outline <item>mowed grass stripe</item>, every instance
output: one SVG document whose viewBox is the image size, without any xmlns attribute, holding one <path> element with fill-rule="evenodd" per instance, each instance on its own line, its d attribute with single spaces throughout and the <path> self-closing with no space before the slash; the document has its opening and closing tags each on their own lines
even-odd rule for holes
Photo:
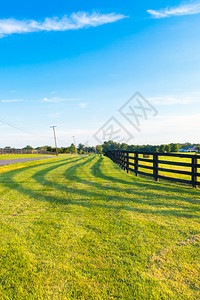
<svg viewBox="0 0 200 300">
<path fill-rule="evenodd" d="M 181 299 L 196 299 L 200 298 L 199 289 L 199 279 L 200 195 L 199 191 L 184 188 L 166 183 L 155 183 L 151 180 L 136 178 L 132 175 L 127 174 L 108 159 L 96 156 L 53 159 L 49 162 L 28 166 L 22 169 L 0 174 L 0 187 L 2 192 L 0 230 L 3 245 L 0 249 L 0 299 L 7 299 Z"/>
</svg>

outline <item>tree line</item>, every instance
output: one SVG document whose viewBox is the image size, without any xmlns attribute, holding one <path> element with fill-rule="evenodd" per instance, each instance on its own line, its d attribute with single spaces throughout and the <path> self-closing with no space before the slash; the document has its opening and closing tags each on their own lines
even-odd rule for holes
<svg viewBox="0 0 200 300">
<path fill-rule="evenodd" d="M 179 152 L 180 148 L 184 149 L 188 147 L 191 147 L 196 146 L 198 150 L 199 153 L 200 151 L 200 144 L 192 144 L 188 142 L 184 143 L 174 143 L 158 145 L 130 145 L 123 143 L 118 143 L 111 141 L 107 141 L 109 142 L 104 142 L 102 146 L 103 150 L 103 152 L 117 150 L 133 151 L 144 152 L 153 152 L 162 153 Z"/>
<path fill-rule="evenodd" d="M 155 152 L 160 153 L 167 152 L 165 153 L 174 152 L 179 152 L 180 147 L 181 148 L 185 148 L 189 146 L 197 146 L 197 147 L 200 153 L 200 144 L 182 143 L 174 143 L 158 145 L 129 145 L 125 143 L 117 143 L 111 140 L 109 141 L 105 141 L 102 145 L 92 146 L 87 146 L 81 143 L 77 146 L 77 150 L 73 143 L 68 147 L 62 147 L 58 148 L 58 153 L 75 154 L 76 152 L 79 154 L 83 154 L 94 153 L 101 154 L 107 152 L 105 151 L 123 150 L 128 151 L 149 152 Z M 22 149 L 27 150 L 40 150 L 52 152 L 56 152 L 55 148 L 47 145 L 45 146 L 34 148 L 29 145 L 28 145 Z M 5 148 L 9 148 L 11 147 L 7 147 Z"/>
</svg>

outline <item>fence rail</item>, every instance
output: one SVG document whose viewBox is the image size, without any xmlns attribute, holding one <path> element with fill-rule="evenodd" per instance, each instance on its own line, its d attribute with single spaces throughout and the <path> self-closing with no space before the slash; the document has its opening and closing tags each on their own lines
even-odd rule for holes
<svg viewBox="0 0 200 300">
<path fill-rule="evenodd" d="M 189 184 L 196 188 L 200 185 L 200 155 L 192 154 L 184 154 L 176 153 L 178 154 L 166 153 L 152 153 L 146 152 L 128 151 L 117 150 L 113 151 L 107 151 L 104 155 L 111 159 L 114 163 L 118 164 L 121 168 L 129 173 L 130 172 L 134 172 L 137 177 L 139 174 L 152 177 L 157 181 L 161 179 L 184 183 Z"/>
</svg>

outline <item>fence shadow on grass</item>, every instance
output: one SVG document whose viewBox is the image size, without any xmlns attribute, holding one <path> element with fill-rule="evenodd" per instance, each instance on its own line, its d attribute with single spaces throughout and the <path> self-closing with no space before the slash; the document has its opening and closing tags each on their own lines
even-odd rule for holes
<svg viewBox="0 0 200 300">
<path fill-rule="evenodd" d="M 129 185 L 129 189 L 121 189 L 124 187 L 120 178 L 119 180 L 115 177 L 111 177 L 107 175 L 101 171 L 102 165 L 102 160 L 100 157 L 93 165 L 91 168 L 91 173 L 93 176 L 93 178 L 99 178 L 108 181 L 112 184 L 113 182 L 121 184 L 116 186 L 109 186 L 87 180 L 79 176 L 73 176 L 72 180 L 85 184 L 92 188 L 93 187 L 99 188 L 99 189 L 108 191 L 108 190 L 112 191 L 121 192 L 131 192 L 135 195 L 142 196 L 142 191 L 145 187 L 145 196 L 155 196 L 162 199 L 163 195 L 158 195 L 157 191 L 163 191 L 168 193 L 167 198 L 170 200 L 177 200 L 195 204 L 200 204 L 200 199 L 198 200 L 192 199 L 188 199 L 188 193 L 191 197 L 191 188 L 190 191 L 181 189 L 173 186 L 173 187 L 166 185 L 164 188 L 157 184 L 151 184 L 151 181 L 146 181 L 141 184 L 141 179 L 134 178 L 122 173 L 131 180 L 126 182 L 125 186 Z M 153 205 L 160 205 L 164 203 L 159 202 L 154 202 Z M 169 191 L 175 193 L 179 194 L 176 196 L 169 194 Z M 194 189 L 193 191 L 195 196 L 200 196 Z M 120 177 L 121 173 L 121 169 L 118 169 L 118 174 Z M 164 204 L 169 206 L 175 206 L 169 203 L 170 204 Z M 145 201 L 141 203 L 146 203 Z M 179 204 L 179 208 L 181 208 L 180 206 Z M 128 198 L 123 197 L 126 199 Z M 142 201 L 137 201 L 140 202 Z M 65 175 L 66 178 L 66 174 Z"/>
<path fill-rule="evenodd" d="M 5 177 L 10 181 L 0 182 L 5 186 L 15 190 L 17 188 L 19 192 L 33 198 L 37 201 L 47 201 L 51 203 L 66 205 L 71 204 L 86 207 L 97 207 L 102 208 L 132 211 L 139 213 L 147 213 L 189 218 L 199 218 L 199 216 L 192 214 L 200 210 L 196 207 L 187 207 L 174 204 L 160 202 L 156 202 L 154 198 L 148 202 L 142 199 L 143 196 L 152 196 L 153 191 L 157 192 L 159 190 L 157 184 L 152 184 L 147 181 L 141 183 L 139 179 L 132 181 L 128 181 L 118 178 L 106 175 L 101 171 L 103 158 L 99 158 L 91 167 L 91 174 L 95 180 L 96 177 L 113 183 L 118 183 L 122 184 L 122 187 L 116 186 L 118 187 L 109 186 L 103 187 L 102 184 L 83 179 L 75 174 L 78 168 L 86 166 L 94 160 L 95 156 L 92 157 L 82 158 L 74 160 L 70 159 L 54 162 L 49 162 L 43 165 L 47 166 L 47 168 L 37 171 L 32 177 L 36 182 L 43 186 L 52 186 L 52 181 L 49 181 L 45 176 L 51 171 L 69 164 L 76 163 L 76 164 L 68 168 L 64 173 L 64 177 L 73 182 L 82 183 L 92 188 L 97 188 L 98 192 L 91 189 L 89 190 L 79 188 L 75 190 L 74 188 L 61 183 L 54 183 L 53 188 L 58 191 L 67 191 L 68 195 L 76 196 L 80 199 L 67 199 L 67 197 L 61 197 L 57 195 L 46 195 L 41 191 L 36 191 L 28 189 L 14 179 L 14 176 L 20 174 L 25 170 L 29 170 L 41 166 L 41 165 L 27 167 L 6 173 L 0 174 L 0 181 Z M 123 185 L 129 185 L 129 190 L 133 192 L 136 198 L 133 198 L 115 195 L 109 195 L 109 199 L 107 199 L 108 194 L 103 195 L 103 190 L 108 191 L 115 191 L 123 193 Z M 187 193 L 191 195 L 191 191 L 187 191 L 186 195 L 168 196 L 166 200 L 176 200 L 185 201 L 191 203 L 190 201 L 186 199 Z M 151 205 L 153 209 L 132 207 L 125 202 L 136 204 L 135 203 L 147 205 Z M 166 186 L 165 188 L 167 192 L 172 189 L 174 194 L 184 192 L 180 189 L 173 190 L 174 188 Z M 176 209 L 182 208 L 184 211 L 180 212 L 172 209 L 163 209 L 163 207 L 168 207 Z M 107 200 L 120 203 L 119 205 L 109 204 Z M 147 194 L 147 187 L 152 189 Z M 141 189 L 136 191 L 134 187 L 138 187 Z M 158 205 L 162 206 L 161 209 L 156 208 Z M 120 169 L 118 171 L 120 177 Z M 99 202 L 103 200 L 103 204 Z M 145 188 L 143 192 L 141 190 Z M 85 198 L 87 199 L 82 199 L 81 197 Z"/>
<path fill-rule="evenodd" d="M 120 187 L 106 186 L 106 187 L 99 183 L 94 182 L 87 180 L 75 175 L 77 169 L 84 166 L 93 161 L 94 157 L 84 162 L 79 164 L 77 164 L 67 169 L 63 174 L 65 178 L 69 179 L 69 173 L 71 174 L 70 181 L 81 183 L 86 185 L 92 189 L 96 188 L 101 192 L 94 192 L 94 189 L 91 193 L 91 190 L 87 191 L 84 189 L 80 189 L 80 188 L 76 191 L 72 188 L 67 187 L 68 193 L 73 194 L 78 194 L 82 196 L 102 198 L 100 199 L 105 200 L 103 197 L 102 190 L 109 191 L 114 191 L 123 193 L 125 191 Z M 130 210 L 136 210 L 140 212 L 144 211 L 144 209 L 137 209 L 123 204 L 126 202 L 129 202 L 148 205 L 157 206 L 161 206 L 181 209 L 185 209 L 190 210 L 188 207 L 177 204 L 166 203 L 155 201 L 155 198 L 152 197 L 152 190 L 147 193 L 146 191 L 144 195 L 150 197 L 154 199 L 148 199 L 148 202 L 140 199 L 142 199 L 142 194 L 141 190 L 136 192 L 135 187 L 136 182 L 132 185 L 130 181 L 131 186 L 131 190 L 136 197 L 134 199 L 129 197 L 112 195 L 114 196 L 109 195 L 109 201 L 118 201 L 123 206 L 121 207 L 117 206 L 118 209 L 123 207 L 123 209 Z M 91 167 L 91 175 L 93 175 L 93 179 L 100 178 L 106 180 L 108 179 L 106 175 L 101 172 L 102 160 L 100 157 Z M 187 196 L 180 199 L 180 194 L 176 197 L 168 195 L 168 200 L 177 200 L 191 203 Z M 66 191 L 66 185 L 59 184 L 58 182 L 55 186 L 56 189 Z M 41 176 L 40 171 L 33 176 L 36 181 L 38 180 L 38 175 Z M 45 170 L 46 173 L 56 168 L 52 167 Z M 47 182 L 46 181 L 46 185 L 51 185 L 51 181 Z M 153 212 L 149 208 L 148 213 Z M 169 210 L 167 210 L 165 214 L 169 214 Z M 195 212 L 199 210 L 196 206 Z M 186 216 L 191 217 L 193 216 L 189 216 L 187 211 Z M 109 208 L 113 208 L 113 206 L 109 206 Z M 105 197 L 108 197 L 107 193 Z M 156 193 L 156 199 L 158 196 Z M 164 213 L 164 210 L 161 211 Z M 80 200 L 78 203 L 80 204 Z"/>
<path fill-rule="evenodd" d="M 144 176 L 138 177 L 137 177 L 133 174 L 128 174 L 124 172 L 121 168 L 112 162 L 110 161 L 111 164 L 114 164 L 114 166 L 116 173 L 112 173 L 116 176 L 111 176 L 104 173 L 103 173 L 100 168 L 97 176 L 106 180 L 124 185 L 130 185 L 131 183 L 139 187 L 144 188 L 146 189 L 147 187 L 156 191 L 162 191 L 162 193 L 165 189 L 167 192 L 184 194 L 187 195 L 193 195 L 199 197 L 200 197 L 200 195 L 199 191 L 187 185 L 184 185 L 180 183 L 171 183 L 163 180 L 159 182 L 154 182 L 154 180 L 150 178 L 146 179 Z M 117 178 L 116 174 L 117 175 L 126 178 L 126 180 L 121 178 Z M 106 158 L 101 158 L 101 160 L 102 160 Z"/>
</svg>

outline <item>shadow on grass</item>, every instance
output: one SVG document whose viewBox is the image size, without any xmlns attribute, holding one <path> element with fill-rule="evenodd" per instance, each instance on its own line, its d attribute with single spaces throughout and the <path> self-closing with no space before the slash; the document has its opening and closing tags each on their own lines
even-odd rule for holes
<svg viewBox="0 0 200 300">
<path fill-rule="evenodd" d="M 111 164 L 114 164 L 115 171 L 119 174 L 124 177 L 128 177 L 130 181 L 125 180 L 120 178 L 118 178 L 115 176 L 109 176 L 102 172 L 100 168 L 99 167 L 99 172 L 97 173 L 97 177 L 103 178 L 108 181 L 117 183 L 125 185 L 130 185 L 131 183 L 138 187 L 145 188 L 146 190 L 147 187 L 156 191 L 166 191 L 167 193 L 171 192 L 172 193 L 176 193 L 188 195 L 192 195 L 200 197 L 200 194 L 198 189 L 191 188 L 190 186 L 181 185 L 180 183 L 175 184 L 165 181 L 155 182 L 153 179 L 149 178 L 148 179 L 142 176 L 141 178 L 133 176 L 135 175 L 133 174 L 126 174 L 124 170 L 123 172 L 120 167 L 110 161 Z M 102 161 L 105 158 L 101 158 Z M 199 204 L 199 201 L 196 203 Z M 116 175 L 116 173 L 113 174 Z"/>
<path fill-rule="evenodd" d="M 163 205 L 163 202 L 156 202 L 154 198 L 163 198 L 165 195 L 159 195 L 155 192 L 157 187 L 155 182 L 155 185 L 150 184 L 148 180 L 146 183 L 141 184 L 140 179 L 132 180 L 129 183 L 130 188 L 126 189 L 122 189 L 121 178 L 120 181 L 120 186 L 115 187 L 92 182 L 82 178 L 78 176 L 73 176 L 71 180 L 88 185 L 88 186 L 97 188 L 102 190 L 109 191 L 107 190 L 118 192 L 129 192 L 141 197 L 142 199 L 143 193 L 145 197 L 152 198 L 154 197 L 153 201 L 152 205 Z M 101 170 L 102 164 L 102 158 L 95 162 L 91 168 L 91 173 L 94 179 L 99 178 L 109 182 L 113 183 L 113 181 L 119 183 L 116 178 L 105 175 Z M 179 191 L 177 196 L 169 194 L 168 186 L 161 190 L 168 193 L 167 199 L 172 200 L 176 200 L 194 204 L 200 204 L 200 200 L 188 199 L 188 195 L 181 196 Z M 147 204 L 147 201 L 138 200 L 129 198 L 125 198 L 123 195 L 123 199 L 127 201 L 128 200 L 132 202 L 138 203 Z M 187 207 L 168 203 L 164 206 L 171 207 L 176 207 L 185 209 Z M 154 188 L 151 190 L 149 190 L 149 185 Z M 121 169 L 118 170 L 119 175 L 121 175 Z M 120 201 L 121 198 L 115 196 L 115 200 L 117 197 Z M 114 180 L 110 180 L 112 177 Z M 145 192 L 143 187 L 145 186 Z M 126 186 L 128 183 L 126 181 Z M 126 176 L 126 174 L 122 174 Z M 148 186 L 148 191 L 147 189 Z M 65 175 L 66 178 L 66 174 Z"/>
<path fill-rule="evenodd" d="M 75 174 L 78 168 L 86 166 L 94 161 L 95 156 L 91 157 L 85 157 L 72 160 L 71 158 L 57 162 L 49 162 L 44 164 L 47 168 L 37 171 L 32 177 L 36 182 L 45 187 L 50 187 L 62 192 L 67 192 L 67 196 L 63 197 L 49 195 L 45 195 L 43 191 L 36 191 L 25 188 L 22 184 L 17 183 L 13 178 L 16 174 L 18 175 L 25 170 L 29 170 L 40 166 L 42 165 L 32 166 L 1 174 L 0 179 L 3 179 L 6 173 L 6 178 L 9 178 L 9 182 L 4 182 L 3 185 L 10 188 L 18 191 L 23 194 L 33 198 L 38 201 L 47 201 L 56 204 L 68 205 L 70 204 L 85 207 L 95 207 L 119 210 L 126 210 L 144 214 L 147 213 L 179 217 L 192 218 L 198 219 L 200 217 L 192 214 L 200 210 L 196 207 L 187 207 L 169 203 L 157 202 L 156 203 L 154 198 L 152 203 L 142 200 L 143 197 L 152 196 L 153 190 L 147 192 L 146 190 L 142 191 L 144 186 L 146 188 L 150 185 L 152 190 L 153 189 L 157 191 L 158 186 L 153 185 L 148 182 L 142 183 L 138 179 L 133 182 L 124 180 L 106 175 L 101 171 L 103 158 L 99 158 L 91 167 L 91 174 L 94 180 L 98 178 L 116 183 L 125 184 L 130 186 L 130 190 L 138 199 L 130 198 L 132 199 L 123 196 L 103 194 L 102 191 L 114 191 L 123 193 L 123 187 L 114 187 L 108 186 L 104 187 L 99 183 L 89 181 L 81 178 Z M 49 172 L 72 163 L 75 163 L 64 172 L 64 177 L 71 182 L 76 182 L 86 184 L 86 185 L 99 190 L 98 192 L 79 188 L 75 189 L 63 184 L 50 181 L 45 177 Z M 160 205 L 162 206 L 160 210 L 156 209 L 146 209 L 128 206 L 123 202 L 129 202 L 142 204 L 156 206 Z M 106 203 L 101 204 L 96 202 L 100 200 L 107 202 L 109 201 L 118 202 L 119 205 L 115 205 Z M 177 196 L 167 196 L 167 200 L 180 200 L 180 194 Z M 181 208 L 185 211 L 180 212 L 175 210 L 163 209 L 163 207 L 173 207 L 174 209 Z M 68 199 L 70 195 L 79 197 L 90 198 L 88 199 L 81 199 L 77 201 L 77 199 Z M 140 191 L 134 189 L 137 185 L 140 187 Z M 179 189 L 175 193 L 182 193 Z M 117 170 L 120 176 L 121 169 Z M 168 193 L 169 192 L 168 187 L 165 187 Z M 186 201 L 185 197 L 182 201 Z"/>
</svg>

